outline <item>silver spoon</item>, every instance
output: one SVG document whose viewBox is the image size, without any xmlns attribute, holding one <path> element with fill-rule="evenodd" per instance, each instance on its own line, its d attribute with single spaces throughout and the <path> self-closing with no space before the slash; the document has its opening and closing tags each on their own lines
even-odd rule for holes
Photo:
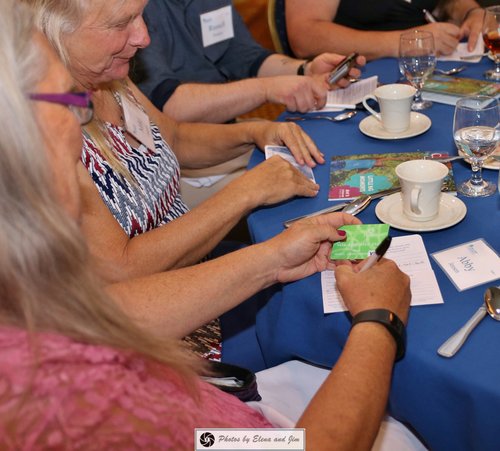
<svg viewBox="0 0 500 451">
<path fill-rule="evenodd" d="M 436 73 L 444 75 L 454 75 L 459 73 L 467 69 L 467 66 L 459 66 L 461 67 L 457 67 L 447 70 L 446 70 L 435 68 L 434 71 Z"/>
<path fill-rule="evenodd" d="M 444 357 L 452 357 L 461 347 L 469 335 L 475 327 L 485 316 L 487 312 L 495 320 L 500 321 L 500 289 L 493 286 L 488 288 L 487 288 L 484 294 L 484 303 L 469 320 L 466 324 L 447 340 L 438 350 L 438 354 Z"/>
<path fill-rule="evenodd" d="M 300 219 L 308 218 L 316 216 L 341 210 L 341 211 L 352 215 L 356 215 L 366 208 L 370 203 L 371 201 L 400 191 L 401 187 L 395 187 L 372 194 L 363 194 L 351 201 L 346 203 L 342 203 L 311 213 L 297 217 L 284 222 L 284 226 L 287 228 Z"/>
<path fill-rule="evenodd" d="M 287 121 L 294 121 L 319 120 L 321 119 L 333 122 L 340 122 L 349 119 L 353 117 L 357 114 L 357 110 L 349 110 L 351 111 L 344 112 L 332 117 L 325 115 L 315 115 L 293 116 L 289 116 L 284 119 Z"/>
<path fill-rule="evenodd" d="M 424 156 L 424 159 L 429 160 L 431 160 L 443 163 L 451 162 L 457 160 L 470 158 L 470 156 L 460 155 L 456 156 L 444 157 L 440 157 Z M 500 161 L 500 155 L 490 155 L 484 160 L 492 159 L 498 161 Z"/>
</svg>

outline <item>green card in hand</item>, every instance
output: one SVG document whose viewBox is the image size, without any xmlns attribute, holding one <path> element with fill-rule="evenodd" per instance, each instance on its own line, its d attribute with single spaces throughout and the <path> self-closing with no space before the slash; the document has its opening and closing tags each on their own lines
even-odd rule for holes
<svg viewBox="0 0 500 451">
<path fill-rule="evenodd" d="M 353 260 L 364 259 L 373 253 L 382 240 L 388 236 L 389 230 L 389 225 L 385 224 L 362 224 L 358 225 L 345 225 L 338 229 L 346 231 L 347 236 L 344 241 L 334 243 L 330 257 L 333 260 Z"/>
</svg>

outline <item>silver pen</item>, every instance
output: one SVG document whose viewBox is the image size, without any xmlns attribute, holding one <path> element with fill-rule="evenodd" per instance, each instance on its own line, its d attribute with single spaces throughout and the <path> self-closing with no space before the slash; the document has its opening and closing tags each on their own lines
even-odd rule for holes
<svg viewBox="0 0 500 451">
<path fill-rule="evenodd" d="M 392 236 L 387 236 L 378 246 L 373 254 L 369 256 L 366 260 L 364 265 L 359 272 L 363 272 L 369 269 L 383 257 L 390 246 L 392 240 Z"/>
<path fill-rule="evenodd" d="M 423 11 L 425 19 L 428 23 L 436 23 L 437 21 L 434 17 L 428 10 L 424 9 L 421 11 Z"/>
</svg>

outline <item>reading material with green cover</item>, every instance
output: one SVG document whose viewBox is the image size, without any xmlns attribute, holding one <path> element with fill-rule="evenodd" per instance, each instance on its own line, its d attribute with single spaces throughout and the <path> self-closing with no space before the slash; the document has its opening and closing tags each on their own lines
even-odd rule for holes
<svg viewBox="0 0 500 451">
<path fill-rule="evenodd" d="M 476 79 L 460 77 L 434 75 L 426 80 L 422 92 L 423 99 L 446 104 L 455 105 L 457 100 L 463 97 L 474 95 L 485 95 L 495 97 L 500 96 L 500 83 Z"/>
<path fill-rule="evenodd" d="M 395 172 L 396 166 L 404 161 L 422 159 L 426 156 L 439 157 L 447 157 L 448 153 L 432 152 L 406 152 L 404 153 L 392 153 L 349 155 L 337 155 L 332 157 L 330 163 L 330 176 L 328 197 L 330 201 L 342 199 L 353 199 L 363 194 L 374 194 L 381 191 L 399 186 L 399 180 Z M 445 178 L 442 190 L 449 193 L 457 193 L 451 163 L 446 163 L 450 174 Z"/>
</svg>

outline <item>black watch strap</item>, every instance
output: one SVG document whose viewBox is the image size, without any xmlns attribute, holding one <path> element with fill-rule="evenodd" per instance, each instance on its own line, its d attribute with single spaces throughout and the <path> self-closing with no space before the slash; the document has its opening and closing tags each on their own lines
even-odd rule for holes
<svg viewBox="0 0 500 451">
<path fill-rule="evenodd" d="M 297 75 L 302 76 L 306 75 L 305 74 L 305 70 L 307 65 L 310 61 L 311 60 L 307 59 L 298 67 L 297 71 Z"/>
<path fill-rule="evenodd" d="M 363 322 L 376 322 L 384 325 L 394 338 L 397 346 L 396 361 L 400 360 L 404 356 L 406 347 L 406 327 L 396 314 L 386 309 L 369 309 L 361 312 L 355 315 L 352 320 L 351 328 L 357 324 Z"/>
</svg>

